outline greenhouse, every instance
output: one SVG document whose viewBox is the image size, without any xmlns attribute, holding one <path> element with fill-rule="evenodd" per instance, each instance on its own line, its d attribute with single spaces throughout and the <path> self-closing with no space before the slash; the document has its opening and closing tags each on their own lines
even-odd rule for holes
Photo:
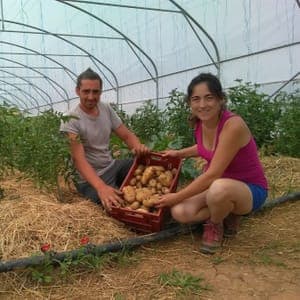
<svg viewBox="0 0 300 300">
<path fill-rule="evenodd" d="M 34 114 L 50 108 L 63 111 L 76 103 L 76 95 L 74 91 L 76 76 L 88 67 L 100 73 L 104 81 L 103 100 L 122 104 L 125 110 L 133 111 L 137 104 L 147 100 L 153 100 L 163 106 L 171 90 L 176 89 L 184 92 L 190 79 L 200 72 L 208 71 L 218 75 L 226 88 L 236 85 L 235 79 L 262 85 L 262 89 L 271 95 L 286 85 L 286 89 L 295 89 L 299 83 L 299 50 L 300 30 L 299 1 L 283 1 L 279 0 L 257 1 L 235 0 L 229 1 L 163 1 L 159 0 L 139 1 L 49 1 L 1 0 L 1 101 L 13 104 Z"/>
<path fill-rule="evenodd" d="M 299 299 L 300 166 L 300 0 L 0 0 L 0 299 L 171 299 Z"/>
</svg>

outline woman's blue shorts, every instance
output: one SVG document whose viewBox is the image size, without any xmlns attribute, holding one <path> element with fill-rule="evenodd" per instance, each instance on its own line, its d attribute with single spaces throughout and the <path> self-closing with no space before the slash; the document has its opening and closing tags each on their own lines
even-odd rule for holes
<svg viewBox="0 0 300 300">
<path fill-rule="evenodd" d="M 267 189 L 264 188 L 260 186 L 253 184 L 251 184 L 247 183 L 247 185 L 251 191 L 253 200 L 253 204 L 252 211 L 255 211 L 259 209 L 264 203 L 267 197 L 268 193 Z"/>
</svg>

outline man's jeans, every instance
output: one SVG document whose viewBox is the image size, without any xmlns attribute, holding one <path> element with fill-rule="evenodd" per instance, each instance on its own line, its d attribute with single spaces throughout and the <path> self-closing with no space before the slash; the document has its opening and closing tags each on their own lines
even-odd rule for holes
<svg viewBox="0 0 300 300">
<path fill-rule="evenodd" d="M 106 184 L 118 189 L 121 185 L 129 171 L 133 163 L 133 159 L 126 159 L 124 160 L 115 160 L 114 164 L 102 175 L 100 177 Z M 97 191 L 87 182 L 83 183 L 75 184 L 76 187 L 79 193 L 85 197 L 91 199 L 94 203 L 101 204 Z"/>
</svg>

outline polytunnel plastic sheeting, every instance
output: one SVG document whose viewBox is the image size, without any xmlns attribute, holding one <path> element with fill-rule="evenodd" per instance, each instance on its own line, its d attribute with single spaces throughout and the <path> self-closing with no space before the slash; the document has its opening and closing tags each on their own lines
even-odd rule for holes
<svg viewBox="0 0 300 300">
<path fill-rule="evenodd" d="M 100 74 L 104 82 L 103 101 L 119 102 L 126 111 L 133 112 L 136 107 L 145 100 L 152 99 L 162 106 L 166 103 L 170 91 L 176 88 L 184 92 L 190 80 L 200 72 L 210 72 L 219 75 L 225 88 L 235 85 L 235 79 L 262 84 L 262 89 L 271 94 L 300 71 L 300 5 L 298 0 L 160 0 L 134 0 L 70 1 L 48 0 L 0 0 L 1 19 L 0 24 L 0 83 L 0 104 L 5 101 L 13 103 L 23 109 L 29 108 L 33 114 L 51 108 L 62 111 L 74 106 L 78 103 L 74 89 L 77 75 L 89 66 Z M 299 86 L 300 76 L 296 76 L 291 84 L 287 86 L 291 91 Z"/>
</svg>

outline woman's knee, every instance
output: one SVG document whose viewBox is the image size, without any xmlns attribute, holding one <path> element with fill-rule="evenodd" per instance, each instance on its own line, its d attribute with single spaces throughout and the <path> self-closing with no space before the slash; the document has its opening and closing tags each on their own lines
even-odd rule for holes
<svg viewBox="0 0 300 300">
<path fill-rule="evenodd" d="M 226 180 L 220 179 L 216 179 L 211 185 L 208 190 L 207 197 L 207 204 L 210 205 L 222 203 L 223 203 L 223 205 L 225 200 L 230 198 L 230 188 L 227 183 L 226 185 Z"/>
<path fill-rule="evenodd" d="M 182 223 L 187 223 L 189 222 L 187 212 L 184 206 L 182 205 L 176 205 L 171 208 L 171 214 L 173 218 L 174 219 L 179 222 Z"/>
</svg>

